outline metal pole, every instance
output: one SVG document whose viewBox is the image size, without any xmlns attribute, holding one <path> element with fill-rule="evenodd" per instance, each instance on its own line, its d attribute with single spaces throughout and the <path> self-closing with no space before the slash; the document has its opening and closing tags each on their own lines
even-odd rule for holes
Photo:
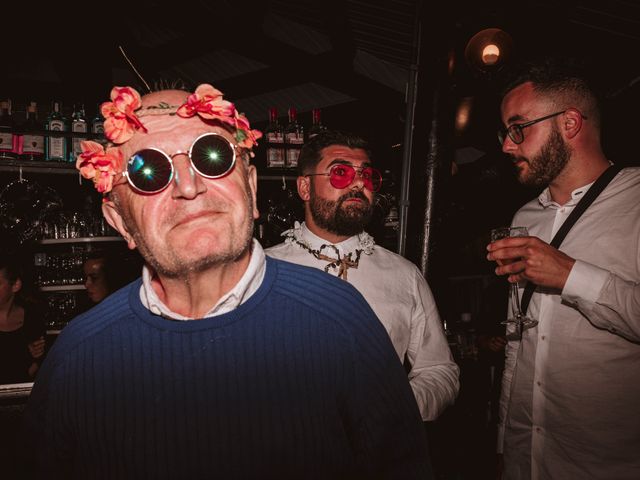
<svg viewBox="0 0 640 480">
<path fill-rule="evenodd" d="M 424 175 L 426 182 L 425 204 L 424 209 L 422 236 L 422 240 L 420 247 L 419 267 L 424 277 L 428 278 L 431 254 L 433 247 L 433 228 L 436 217 L 435 213 L 436 179 L 439 175 L 440 169 L 442 148 L 441 144 L 442 140 L 441 124 L 441 89 L 440 85 L 436 85 L 433 92 L 431 122 L 427 141 L 428 151 L 425 164 Z"/>
<path fill-rule="evenodd" d="M 420 212 L 423 216 L 418 222 L 416 236 L 417 244 L 415 262 L 421 270 L 424 277 L 431 282 L 436 259 L 432 253 L 438 249 L 437 234 L 441 214 L 446 203 L 447 185 L 449 179 L 452 156 L 453 128 L 453 117 L 451 109 L 452 81 L 455 59 L 455 52 L 450 38 L 455 32 L 447 27 L 451 24 L 448 17 L 444 16 L 430 29 L 429 39 L 425 39 L 425 46 L 430 44 L 429 56 L 422 55 L 423 70 L 427 64 L 429 71 L 428 78 L 421 78 L 420 84 L 421 96 L 416 114 L 418 127 L 426 130 L 423 137 L 414 139 L 414 147 L 417 155 L 424 156 L 424 160 L 418 165 L 412 167 L 413 173 L 412 188 L 417 190 L 411 194 L 414 215 L 418 220 Z M 424 118 L 424 123 L 419 121 Z"/>
<path fill-rule="evenodd" d="M 416 22 L 414 26 L 413 51 L 413 61 L 410 67 L 406 95 L 406 108 L 402 166 L 401 189 L 399 203 L 399 224 L 397 253 L 405 257 L 406 245 L 407 228 L 409 208 L 410 178 L 413 147 L 413 142 L 415 123 L 415 117 L 418 89 L 418 80 L 421 39 L 421 25 L 420 16 L 421 2 L 419 2 L 417 9 Z"/>
</svg>

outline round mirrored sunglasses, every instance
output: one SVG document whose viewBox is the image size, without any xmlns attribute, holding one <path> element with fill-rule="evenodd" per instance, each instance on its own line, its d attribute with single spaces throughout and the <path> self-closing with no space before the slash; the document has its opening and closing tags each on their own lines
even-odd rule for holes
<svg viewBox="0 0 640 480">
<path fill-rule="evenodd" d="M 154 147 L 150 147 L 138 151 L 131 156 L 127 164 L 127 169 L 123 174 L 134 189 L 142 193 L 149 194 L 159 193 L 171 183 L 174 174 L 173 157 L 181 152 L 170 155 L 160 149 Z M 203 177 L 213 179 L 223 177 L 233 169 L 236 161 L 236 151 L 234 145 L 222 135 L 212 132 L 201 135 L 194 140 L 188 152 L 192 168 Z"/>
</svg>

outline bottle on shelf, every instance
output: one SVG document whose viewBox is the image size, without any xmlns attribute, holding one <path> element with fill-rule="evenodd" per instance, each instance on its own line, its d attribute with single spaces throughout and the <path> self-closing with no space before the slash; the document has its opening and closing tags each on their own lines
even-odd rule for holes
<svg viewBox="0 0 640 480">
<path fill-rule="evenodd" d="M 42 161 L 45 156 L 45 137 L 40 133 L 44 130 L 37 118 L 37 102 L 31 101 L 27 107 L 26 118 L 25 122 L 21 126 L 22 133 L 18 138 L 18 152 L 21 160 L 36 161 Z"/>
<path fill-rule="evenodd" d="M 18 158 L 17 149 L 17 137 L 14 133 L 14 122 L 11 110 L 11 104 L 10 100 L 4 100 L 0 102 L 0 160 L 14 160 Z"/>
<path fill-rule="evenodd" d="M 298 159 L 304 140 L 304 131 L 302 125 L 299 124 L 297 120 L 297 110 L 291 106 L 288 111 L 288 123 L 285 129 L 286 169 L 296 169 L 298 165 Z"/>
<path fill-rule="evenodd" d="M 312 124 L 309 130 L 308 135 L 308 139 L 312 138 L 326 129 L 326 127 L 322 124 L 321 117 L 321 109 L 317 108 L 312 110 Z"/>
<path fill-rule="evenodd" d="M 49 134 L 46 139 L 45 146 L 45 159 L 49 161 L 55 161 L 64 162 L 67 158 L 67 139 L 63 136 L 56 136 L 52 134 Z M 62 107 L 60 101 L 54 101 L 52 104 L 52 109 L 46 121 L 46 130 L 50 132 L 60 132 L 68 130 L 68 123 L 62 112 Z"/>
<path fill-rule="evenodd" d="M 74 110 L 72 116 L 71 127 L 71 131 L 77 133 L 88 133 L 88 125 L 85 113 L 84 104 L 74 104 Z M 75 163 L 76 159 L 82 152 L 81 143 L 84 139 L 81 137 L 72 137 L 72 147 L 69 153 L 69 162 Z"/>
<path fill-rule="evenodd" d="M 265 129 L 266 147 L 266 162 L 267 168 L 285 168 L 284 130 L 278 121 L 278 113 L 277 108 L 273 107 L 269 109 L 269 123 Z"/>
<path fill-rule="evenodd" d="M 97 142 L 106 145 L 107 142 L 104 136 L 104 119 L 101 113 L 100 104 L 98 104 L 96 110 L 96 114 L 91 121 L 91 133 L 101 137 L 94 139 Z"/>
</svg>

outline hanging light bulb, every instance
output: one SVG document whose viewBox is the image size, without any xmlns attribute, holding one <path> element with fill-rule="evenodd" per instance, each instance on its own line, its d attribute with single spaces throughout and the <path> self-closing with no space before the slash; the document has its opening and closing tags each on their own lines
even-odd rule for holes
<svg viewBox="0 0 640 480">
<path fill-rule="evenodd" d="M 500 55 L 500 50 L 498 46 L 494 44 L 489 44 L 483 48 L 482 53 L 482 62 L 486 65 L 493 65 L 497 63 L 499 59 Z"/>
<path fill-rule="evenodd" d="M 465 57 L 468 64 L 476 71 L 480 73 L 487 73 L 498 69 L 508 62 L 513 52 L 513 42 L 509 34 L 498 28 L 488 28 L 476 33 L 469 41 L 465 49 Z"/>
</svg>

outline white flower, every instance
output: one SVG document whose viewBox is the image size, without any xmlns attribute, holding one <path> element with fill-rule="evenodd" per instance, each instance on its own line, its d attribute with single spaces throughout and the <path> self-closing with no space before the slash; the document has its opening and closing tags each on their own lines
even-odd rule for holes
<svg viewBox="0 0 640 480">
<path fill-rule="evenodd" d="M 370 255 L 372 254 L 375 246 L 375 242 L 374 238 L 367 233 L 363 231 L 362 233 L 358 235 L 359 242 L 359 246 L 365 254 Z"/>
<path fill-rule="evenodd" d="M 302 232 L 302 225 L 297 221 L 294 222 L 294 227 L 281 233 L 281 236 L 285 237 L 285 244 L 291 244 L 297 242 L 299 242 L 310 248 L 310 245 L 303 239 Z"/>
</svg>

